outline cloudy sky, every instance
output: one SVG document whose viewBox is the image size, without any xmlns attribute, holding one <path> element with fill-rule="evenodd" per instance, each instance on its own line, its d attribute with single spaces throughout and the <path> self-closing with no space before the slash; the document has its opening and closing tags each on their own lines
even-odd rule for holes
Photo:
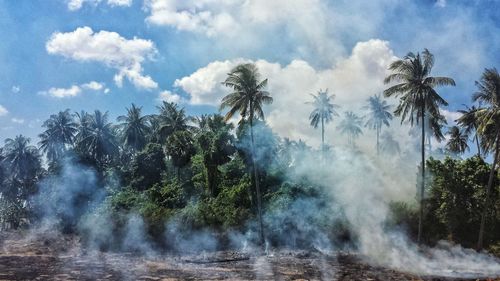
<svg viewBox="0 0 500 281">
<path fill-rule="evenodd" d="M 314 145 L 318 138 L 310 137 L 317 133 L 308 127 L 309 94 L 327 88 L 336 95 L 335 102 L 342 106 L 342 110 L 359 110 L 369 95 L 380 93 L 384 88 L 382 82 L 390 62 L 410 51 L 416 52 L 428 48 L 436 57 L 434 75 L 454 77 L 458 87 L 439 89 L 450 105 L 444 113 L 452 121 L 456 116 L 455 111 L 465 103 L 469 103 L 474 84 L 485 67 L 500 67 L 500 0 L 381 0 L 373 1 L 351 0 L 39 0 L 0 0 L 0 78 L 0 139 L 24 134 L 34 138 L 41 130 L 41 122 L 53 113 L 68 108 L 74 111 L 99 109 L 108 111 L 113 119 L 122 114 L 131 103 L 143 106 L 145 113 L 153 113 L 161 100 L 175 101 L 185 107 L 190 114 L 215 112 L 222 96 L 228 92 L 219 84 L 231 68 L 240 62 L 255 62 L 264 77 L 269 78 L 269 90 L 276 101 L 267 110 L 268 122 L 280 135 L 308 140 Z M 335 123 L 327 132 L 327 137 L 335 140 Z"/>
</svg>

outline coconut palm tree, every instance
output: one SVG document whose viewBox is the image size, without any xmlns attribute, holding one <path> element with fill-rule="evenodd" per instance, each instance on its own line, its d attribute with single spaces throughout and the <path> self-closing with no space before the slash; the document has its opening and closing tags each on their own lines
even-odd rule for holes
<svg viewBox="0 0 500 281">
<path fill-rule="evenodd" d="M 313 105 L 314 108 L 309 117 L 310 123 L 315 129 L 318 127 L 319 123 L 321 123 L 321 129 L 322 151 L 323 151 L 325 146 L 324 139 L 324 126 L 333 120 L 333 116 L 339 116 L 336 110 L 341 107 L 331 102 L 335 96 L 334 94 L 328 96 L 328 89 L 324 91 L 320 90 L 316 95 L 311 94 L 313 101 L 307 103 Z"/>
<path fill-rule="evenodd" d="M 346 111 L 348 112 L 345 112 L 344 118 L 340 123 L 337 128 L 340 129 L 340 130 L 343 135 L 347 135 L 348 140 L 348 144 L 352 147 L 355 147 L 355 139 L 359 137 L 362 133 L 362 119 L 351 111 Z"/>
<path fill-rule="evenodd" d="M 118 152 L 118 146 L 116 139 L 114 128 L 112 123 L 108 122 L 108 112 L 103 113 L 96 109 L 93 115 L 82 111 L 82 112 L 76 114 L 77 118 L 76 150 L 83 156 L 94 163 L 100 168 L 101 168 L 115 157 Z"/>
<path fill-rule="evenodd" d="M 179 108 L 176 103 L 163 101 L 162 105 L 158 107 L 159 113 L 156 117 L 159 123 L 159 132 L 163 141 L 164 141 L 172 134 L 177 131 L 181 131 L 186 130 L 191 127 L 187 124 L 192 119 L 188 116 L 187 116 L 184 108 Z"/>
<path fill-rule="evenodd" d="M 475 82 L 478 89 L 473 96 L 473 100 L 479 103 L 485 107 L 475 111 L 478 122 L 478 126 L 477 131 L 482 137 L 484 144 L 485 152 L 490 151 L 494 152 L 493 162 L 491 166 L 487 188 L 485 201 L 481 218 L 477 248 L 482 250 L 483 244 L 484 231 L 486 219 L 490 205 L 491 190 L 493 185 L 493 181 L 500 151 L 500 75 L 496 68 L 485 69 L 480 80 Z"/>
<path fill-rule="evenodd" d="M 468 135 L 464 132 L 462 132 L 458 126 L 452 126 L 447 134 L 451 137 L 450 138 L 446 145 L 446 149 L 451 152 L 455 154 L 461 154 L 465 152 L 467 150 L 469 150 L 468 141 Z"/>
<path fill-rule="evenodd" d="M 30 139 L 21 135 L 17 135 L 14 139 L 9 138 L 5 140 L 5 144 L 3 154 L 3 161 L 6 165 L 9 172 L 10 176 L 18 181 L 24 182 L 33 179 L 37 174 L 41 167 L 41 161 L 38 149 L 34 146 L 30 144 Z"/>
<path fill-rule="evenodd" d="M 223 116 L 216 114 L 212 115 L 202 115 L 198 120 L 199 129 L 197 135 L 197 142 L 202 154 L 205 168 L 207 172 L 206 177 L 206 183 L 211 195 L 215 197 L 217 194 L 217 181 L 219 173 L 218 167 L 230 161 L 230 157 L 236 150 L 233 145 L 234 138 L 231 133 L 233 126 L 225 122 Z"/>
<path fill-rule="evenodd" d="M 53 162 L 61 158 L 68 148 L 74 144 L 74 139 L 77 132 L 77 124 L 74 122 L 73 117 L 70 113 L 69 109 L 60 112 L 56 115 L 52 115 L 41 126 L 47 129 L 39 135 L 40 140 L 39 145 L 42 151 L 46 154 L 48 159 Z"/>
<path fill-rule="evenodd" d="M 367 120 L 364 126 L 376 131 L 376 144 L 377 154 L 379 154 L 379 139 L 382 128 L 384 125 L 388 127 L 390 126 L 390 122 L 393 117 L 389 111 L 391 106 L 386 103 L 388 102 L 382 99 L 381 95 L 373 95 L 367 99 L 368 104 L 363 108 L 368 110 L 368 114 L 363 117 Z"/>
<path fill-rule="evenodd" d="M 167 138 L 166 147 L 167 154 L 171 157 L 172 162 L 173 166 L 177 168 L 177 179 L 180 180 L 180 169 L 186 166 L 190 162 L 191 158 L 195 153 L 194 140 L 191 132 L 186 130 L 180 130 L 173 133 Z"/>
<path fill-rule="evenodd" d="M 136 152 L 143 149 L 147 141 L 147 137 L 149 129 L 148 124 L 149 116 L 141 114 L 142 107 L 138 107 L 133 103 L 130 108 L 127 108 L 127 115 L 117 117 L 117 121 L 122 122 L 118 125 L 119 127 L 124 146 L 130 148 Z"/>
<path fill-rule="evenodd" d="M 247 121 L 250 127 L 252 159 L 254 175 L 254 180 L 257 200 L 257 205 L 260 229 L 260 235 L 261 243 L 264 244 L 264 233 L 262 215 L 261 198 L 258 173 L 255 158 L 254 132 L 253 127 L 255 119 L 265 119 L 263 110 L 262 108 L 263 104 L 268 104 L 272 103 L 273 99 L 267 91 L 265 91 L 268 81 L 268 79 L 260 80 L 260 75 L 257 68 L 254 64 L 240 64 L 231 70 L 226 79 L 222 84 L 227 87 L 231 88 L 232 92 L 223 98 L 220 109 L 230 108 L 224 118 L 226 122 L 234 116 L 238 112 L 241 118 L 239 123 L 243 124 Z"/>
<path fill-rule="evenodd" d="M 480 142 L 479 135 L 477 131 L 479 125 L 476 113 L 480 109 L 475 106 L 468 107 L 467 105 L 464 105 L 465 109 L 457 111 L 462 114 L 461 117 L 456 120 L 457 124 L 464 129 L 464 133 L 470 136 L 474 132 L 474 141 L 477 146 L 477 154 L 480 159 L 481 157 L 481 147 Z"/>
<path fill-rule="evenodd" d="M 422 132 L 421 139 L 421 166 L 422 176 L 420 192 L 420 204 L 419 221 L 417 241 L 421 242 L 423 212 L 423 206 L 425 183 L 425 119 L 427 115 L 436 118 L 440 116 L 439 107 L 449 105 L 434 89 L 439 86 L 455 85 L 455 81 L 447 77 L 434 77 L 430 76 L 432 68 L 434 64 L 434 57 L 426 48 L 421 55 L 410 52 L 402 59 L 397 60 L 390 65 L 389 69 L 392 73 L 383 80 L 385 84 L 396 82 L 397 84 L 390 87 L 383 92 L 386 97 L 400 97 L 400 102 L 394 112 L 395 115 L 401 117 L 401 122 L 408 120 L 412 126 L 420 123 Z"/>
</svg>

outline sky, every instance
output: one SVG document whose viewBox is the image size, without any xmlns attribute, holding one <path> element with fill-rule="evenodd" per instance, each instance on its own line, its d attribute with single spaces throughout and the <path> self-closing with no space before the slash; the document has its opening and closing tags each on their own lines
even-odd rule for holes
<svg viewBox="0 0 500 281">
<path fill-rule="evenodd" d="M 324 88 L 335 95 L 334 102 L 342 106 L 340 112 L 351 110 L 359 112 L 369 96 L 381 93 L 386 86 L 383 82 L 389 63 L 411 52 L 420 52 L 426 47 L 436 56 L 432 75 L 453 77 L 458 86 L 437 89 L 450 105 L 442 110 L 451 125 L 458 116 L 456 110 L 471 102 L 471 94 L 475 91 L 474 81 L 479 79 L 484 68 L 500 67 L 500 0 L 376 0 L 370 1 L 350 0 L 106 0 L 0 0 L 0 137 L 0 141 L 22 133 L 36 141 L 43 122 L 52 114 L 68 108 L 74 111 L 108 110 L 112 121 L 126 112 L 131 103 L 142 106 L 145 114 L 152 114 L 163 100 L 176 102 L 193 115 L 217 112 L 220 99 L 229 91 L 220 84 L 232 67 L 243 62 L 253 62 L 259 67 L 262 77 L 270 79 L 268 88 L 275 102 L 266 108 L 267 123 L 281 136 L 304 140 L 317 146 L 319 132 L 308 125 L 311 95 Z M 326 130 L 327 141 L 339 143 L 335 120 Z M 395 124 L 390 130 L 401 138 L 408 134 Z"/>
</svg>

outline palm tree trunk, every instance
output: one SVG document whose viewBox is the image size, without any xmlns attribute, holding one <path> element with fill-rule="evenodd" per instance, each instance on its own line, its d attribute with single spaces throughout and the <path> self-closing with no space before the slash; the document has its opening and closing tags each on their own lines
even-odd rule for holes
<svg viewBox="0 0 500 281">
<path fill-rule="evenodd" d="M 324 148 L 324 119 L 322 116 L 321 120 L 322 136 L 322 151 Z"/>
<path fill-rule="evenodd" d="M 486 197 L 481 218 L 478 241 L 477 245 L 477 249 L 480 250 L 483 248 L 483 244 L 484 230 L 486 219 L 489 207 L 490 195 L 493 183 L 495 172 L 496 167 L 499 154 L 500 146 L 500 142 L 499 131 L 497 131 L 495 145 L 495 152 L 492 165 L 490 172 L 489 177 L 486 193 Z"/>
<path fill-rule="evenodd" d="M 477 147 L 478 152 L 477 154 L 480 159 L 481 157 L 481 150 L 479 140 L 478 134 L 476 132 L 475 137 L 475 139 Z"/>
<path fill-rule="evenodd" d="M 261 195 L 260 192 L 260 187 L 259 178 L 255 157 L 255 147 L 254 143 L 253 122 L 253 105 L 251 102 L 250 107 L 250 126 L 252 153 L 252 161 L 253 165 L 254 175 L 256 194 L 259 224 L 259 232 L 260 240 L 262 247 L 265 243 L 264 232 L 262 214 Z"/>
<path fill-rule="evenodd" d="M 421 123 L 422 128 L 421 149 L 421 179 L 419 207 L 419 217 L 418 230 L 417 241 L 419 245 L 421 242 L 422 231 L 423 217 L 423 203 L 424 199 L 425 179 L 425 123 L 424 125 L 425 119 L 425 113 L 422 113 L 422 118 L 421 116 L 422 125 Z"/>
<path fill-rule="evenodd" d="M 380 128 L 381 127 L 377 126 L 376 137 L 376 143 L 377 155 L 379 155 L 379 140 Z"/>
</svg>

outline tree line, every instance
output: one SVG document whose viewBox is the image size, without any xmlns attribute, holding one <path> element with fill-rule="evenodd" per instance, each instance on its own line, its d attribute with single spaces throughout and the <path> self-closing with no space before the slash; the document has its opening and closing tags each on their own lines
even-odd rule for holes
<svg viewBox="0 0 500 281">
<path fill-rule="evenodd" d="M 273 102 L 272 94 L 266 91 L 268 80 L 262 79 L 255 64 L 242 64 L 233 68 L 222 83 L 231 92 L 221 100 L 221 111 L 227 110 L 226 115 L 214 114 L 193 117 L 186 114 L 185 109 L 174 103 L 164 102 L 157 108 L 157 114 L 144 115 L 141 107 L 132 103 L 125 115 L 117 117 L 117 124 L 111 123 L 107 112 L 98 111 L 72 113 L 69 109 L 50 116 L 43 124 L 37 145 L 22 135 L 7 140 L 0 150 L 1 220 L 14 228 L 37 219 L 36 204 L 31 198 L 38 192 L 40 182 L 60 173 L 69 158 L 95 171 L 100 184 L 106 183 L 111 173 L 119 179 L 119 188 L 108 193 L 113 211 L 130 211 L 137 208 L 155 224 L 170 216 L 173 210 L 183 209 L 185 218 L 192 224 L 241 226 L 251 217 L 257 220 L 260 244 L 267 236 L 263 215 L 273 201 L 284 194 L 296 198 L 302 196 L 320 197 L 321 191 L 306 190 L 307 182 L 295 183 L 297 187 L 290 189 L 283 172 L 297 160 L 290 153 L 299 151 L 317 153 L 302 141 L 278 138 L 265 123 L 264 106 Z M 452 188 L 439 181 L 446 176 L 438 160 L 426 160 L 426 151 L 431 152 L 431 136 L 440 141 L 445 140 L 444 131 L 446 120 L 439 109 L 449 104 L 436 92 L 438 86 L 455 86 L 455 81 L 449 77 L 431 76 L 435 57 L 426 49 L 421 53 L 410 53 L 388 66 L 391 73 L 383 82 L 389 85 L 382 95 L 373 95 L 366 102 L 362 117 L 351 111 L 339 113 L 341 107 L 333 102 L 335 97 L 326 90 L 319 90 L 308 104 L 312 109 L 309 119 L 313 128 L 321 127 L 321 143 L 318 158 L 326 158 L 330 148 L 325 139 L 325 127 L 336 118 L 340 118 L 337 130 L 346 137 L 349 148 L 354 149 L 364 127 L 375 131 L 375 147 L 377 155 L 384 153 L 396 154 L 400 152 L 398 141 L 384 129 L 396 117 L 413 127 L 419 127 L 420 142 L 421 160 L 419 168 L 418 217 L 415 240 L 423 242 L 425 220 L 434 221 L 431 213 L 452 202 L 439 203 L 430 210 L 424 210 L 437 195 Z M 500 76 L 496 68 L 487 69 L 476 83 L 477 90 L 472 96 L 473 105 L 462 110 L 456 126 L 450 127 L 444 153 L 454 157 L 466 152 L 471 138 L 477 147 L 477 162 L 466 162 L 472 165 L 487 165 L 483 159 L 491 153 L 493 160 L 479 200 L 475 199 L 482 206 L 476 248 L 482 249 L 487 221 L 495 216 L 498 188 L 497 164 L 500 147 Z M 399 100 L 394 110 L 385 98 L 391 97 Z M 426 163 L 431 164 L 432 180 L 426 175 Z M 230 121 L 235 117 L 239 118 L 236 129 Z M 197 198 L 201 203 L 194 207 L 191 198 Z M 489 235 L 489 244 L 499 240 Z M 42 164 L 44 156 L 48 165 Z M 404 222 L 414 221 L 408 217 Z"/>
</svg>

